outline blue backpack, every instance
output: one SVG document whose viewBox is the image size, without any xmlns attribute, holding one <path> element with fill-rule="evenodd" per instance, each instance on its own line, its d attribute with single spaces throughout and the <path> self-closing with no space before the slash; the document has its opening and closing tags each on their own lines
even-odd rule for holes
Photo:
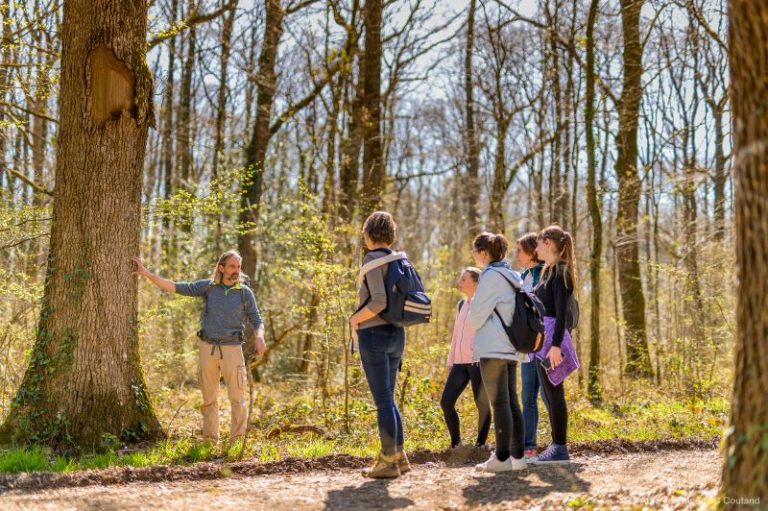
<svg viewBox="0 0 768 511">
<path fill-rule="evenodd" d="M 386 256 L 375 259 L 362 267 L 358 278 L 360 285 L 368 283 L 365 276 L 369 271 L 385 264 L 389 264 L 385 282 L 387 298 L 387 306 L 378 316 L 391 324 L 402 327 L 426 323 L 430 321 L 432 313 L 431 301 L 425 291 L 420 277 L 404 252 L 389 252 Z"/>
</svg>

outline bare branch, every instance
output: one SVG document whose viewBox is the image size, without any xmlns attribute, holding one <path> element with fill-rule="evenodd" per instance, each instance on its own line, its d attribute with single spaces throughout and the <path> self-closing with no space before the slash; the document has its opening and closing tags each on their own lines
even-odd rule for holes
<svg viewBox="0 0 768 511">
<path fill-rule="evenodd" d="M 685 7 L 691 16 L 693 16 L 700 25 L 707 33 L 720 47 L 724 52 L 728 53 L 728 47 L 717 32 L 717 31 L 712 28 L 692 0 L 685 0 Z"/>
<path fill-rule="evenodd" d="M 157 36 L 148 41 L 148 50 L 153 48 L 164 41 L 173 38 L 183 30 L 199 24 L 213 20 L 228 11 L 236 4 L 237 0 L 229 0 L 231 1 L 216 10 L 206 14 L 199 14 L 195 12 L 185 19 L 177 22 Z"/>
<path fill-rule="evenodd" d="M 13 108 L 33 116 L 58 124 L 58 120 L 45 114 L 38 112 L 33 111 L 16 104 L 0 101 L 0 106 L 4 106 Z"/>
<path fill-rule="evenodd" d="M 45 194 L 53 197 L 53 191 L 48 190 L 43 185 L 39 185 L 20 173 L 15 170 L 6 167 L 6 171 L 10 174 L 16 177 L 32 188 L 34 190 L 39 193 Z"/>
<path fill-rule="evenodd" d="M 323 79 L 315 84 L 315 87 L 302 99 L 286 108 L 284 112 L 278 115 L 277 119 L 270 127 L 270 135 L 274 135 L 282 126 L 288 120 L 305 107 L 309 105 L 322 91 L 339 70 L 341 68 L 340 61 L 336 61 L 327 71 Z"/>
</svg>

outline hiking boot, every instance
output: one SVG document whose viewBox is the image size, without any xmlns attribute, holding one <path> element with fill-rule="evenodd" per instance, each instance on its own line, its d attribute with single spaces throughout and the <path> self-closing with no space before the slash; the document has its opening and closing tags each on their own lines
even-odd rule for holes
<svg viewBox="0 0 768 511">
<path fill-rule="evenodd" d="M 411 471 L 411 466 L 405 451 L 400 451 L 396 454 L 397 458 L 397 464 L 401 475 L 405 474 Z"/>
<path fill-rule="evenodd" d="M 529 463 L 536 465 L 565 464 L 570 463 L 569 453 L 566 445 L 561 445 L 552 443 L 543 453 L 530 459 Z"/>
<path fill-rule="evenodd" d="M 362 474 L 364 477 L 373 478 L 398 478 L 401 474 L 398 465 L 398 461 L 397 454 L 387 455 L 380 453 L 375 462 L 371 467 L 363 469 Z"/>
</svg>

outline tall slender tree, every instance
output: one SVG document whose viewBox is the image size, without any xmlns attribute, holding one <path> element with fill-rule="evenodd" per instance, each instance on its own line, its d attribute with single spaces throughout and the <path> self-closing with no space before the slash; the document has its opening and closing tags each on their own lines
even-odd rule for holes
<svg viewBox="0 0 768 511">
<path fill-rule="evenodd" d="M 600 274 L 602 258 L 602 241 L 603 233 L 600 201 L 598 197 L 597 176 L 596 145 L 594 129 L 595 119 L 595 50 L 594 31 L 599 9 L 599 0 L 591 0 L 588 15 L 586 31 L 586 101 L 584 114 L 586 135 L 587 169 L 588 173 L 586 187 L 586 195 L 592 228 L 592 235 L 589 267 L 591 292 L 590 335 L 590 363 L 588 373 L 588 392 L 591 399 L 597 401 L 601 400 L 602 396 L 600 381 L 600 308 L 601 286 Z"/>
<path fill-rule="evenodd" d="M 382 43 L 381 39 L 382 17 L 382 0 L 366 0 L 363 10 L 363 17 L 365 30 L 363 79 L 364 85 L 364 92 L 362 104 L 363 110 L 363 176 L 362 215 L 366 216 L 380 206 L 384 190 L 385 164 L 383 160 L 381 117 L 381 75 Z"/>
<path fill-rule="evenodd" d="M 621 0 L 621 9 L 623 44 L 623 88 L 619 103 L 619 125 L 617 137 L 617 157 L 615 166 L 619 187 L 619 198 L 617 212 L 617 241 L 618 271 L 623 317 L 626 328 L 627 360 L 625 371 L 632 376 L 648 377 L 652 375 L 652 370 L 647 340 L 645 312 L 645 298 L 642 285 L 639 258 L 638 218 L 641 187 L 637 166 L 638 158 L 638 120 L 642 95 L 641 79 L 643 70 L 642 59 L 643 50 L 640 32 L 640 14 L 644 0 Z"/>
<path fill-rule="evenodd" d="M 475 118 L 474 89 L 472 60 L 474 45 L 476 5 L 478 0 L 470 0 L 467 22 L 467 36 L 465 49 L 464 68 L 465 116 L 466 127 L 464 131 L 467 172 L 466 177 L 466 183 L 464 187 L 464 196 L 466 211 L 466 222 L 469 232 L 471 238 L 480 232 L 478 207 L 480 191 L 479 169 L 480 165 L 480 147 Z"/>
<path fill-rule="evenodd" d="M 248 175 L 243 187 L 240 216 L 240 223 L 245 229 L 240 236 L 238 248 L 243 259 L 242 264 L 243 271 L 250 276 L 254 276 L 256 263 L 255 240 L 255 233 L 252 227 L 257 223 L 260 211 L 264 168 L 268 143 L 271 137 L 270 123 L 277 84 L 276 65 L 278 48 L 283 31 L 283 21 L 285 14 L 279 0 L 266 0 L 264 34 L 261 51 L 258 59 L 256 111 L 250 141 L 245 152 L 245 166 Z"/>
</svg>

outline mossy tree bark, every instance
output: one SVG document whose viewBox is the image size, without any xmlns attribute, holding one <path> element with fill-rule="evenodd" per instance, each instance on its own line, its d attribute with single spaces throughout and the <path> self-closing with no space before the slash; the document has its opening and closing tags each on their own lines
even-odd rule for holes
<svg viewBox="0 0 768 511">
<path fill-rule="evenodd" d="M 731 421 L 726 441 L 727 448 L 722 480 L 723 505 L 730 508 L 763 507 L 768 501 L 768 404 L 764 396 L 768 384 L 768 227 L 768 115 L 768 2 L 752 0 L 729 0 L 729 57 L 731 68 L 731 94 L 735 157 L 733 170 L 735 190 L 736 249 L 739 283 L 736 317 L 737 339 Z"/>
<path fill-rule="evenodd" d="M 109 0 L 65 0 L 63 18 L 59 133 L 52 231 L 41 316 L 37 336 L 28 367 L 8 418 L 0 430 L 0 439 L 16 443 L 43 443 L 62 449 L 97 449 L 116 437 L 128 441 L 160 438 L 164 434 L 150 403 L 140 362 L 137 332 L 137 283 L 131 273 L 130 256 L 139 253 L 141 183 L 147 133 L 152 120 L 152 77 L 146 61 L 147 1 L 116 2 Z"/>
</svg>

